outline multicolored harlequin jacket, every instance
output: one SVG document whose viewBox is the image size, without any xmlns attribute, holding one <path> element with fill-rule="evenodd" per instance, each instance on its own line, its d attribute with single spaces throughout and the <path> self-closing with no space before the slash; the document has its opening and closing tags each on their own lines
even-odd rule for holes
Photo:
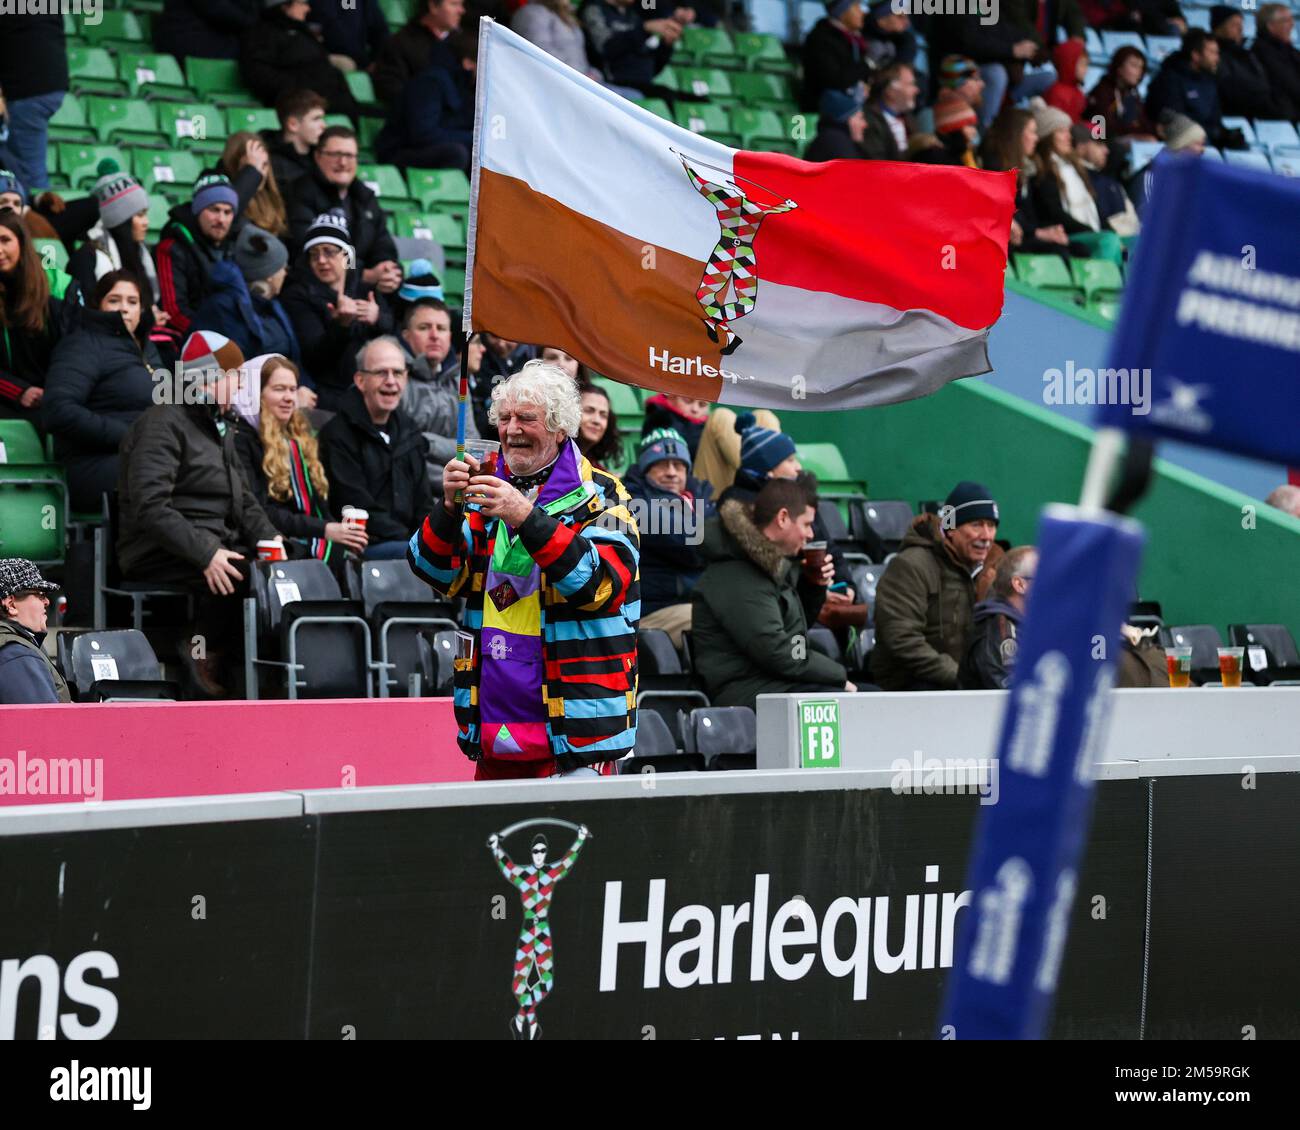
<svg viewBox="0 0 1300 1130">
<path fill-rule="evenodd" d="M 407 557 L 415 573 L 441 594 L 466 597 L 463 627 L 475 640 L 471 656 L 462 652 L 455 661 L 454 706 L 461 749 L 472 759 L 533 761 L 552 756 L 571 764 L 591 764 L 620 758 L 635 746 L 637 673 L 636 628 L 640 615 L 638 530 L 627 506 L 630 497 L 617 477 L 593 467 L 567 439 L 528 519 L 515 532 L 498 519 L 485 518 L 474 503 L 453 515 L 439 504 L 411 539 Z"/>
</svg>

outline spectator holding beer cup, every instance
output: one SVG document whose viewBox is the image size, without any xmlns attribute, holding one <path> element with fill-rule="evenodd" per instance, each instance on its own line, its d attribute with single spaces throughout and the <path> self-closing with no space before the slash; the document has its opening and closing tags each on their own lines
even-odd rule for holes
<svg viewBox="0 0 1300 1130">
<path fill-rule="evenodd" d="M 361 554 L 369 542 L 364 529 L 333 520 L 329 507 L 330 484 L 321 462 L 318 440 L 304 412 L 298 407 L 299 369 L 292 361 L 276 354 L 254 359 L 248 366 L 259 383 L 259 398 L 251 414 L 239 416 L 234 440 L 245 474 L 261 507 L 290 541 L 290 554 L 281 546 L 281 556 L 264 555 L 261 541 L 257 546 L 260 560 L 282 560 L 287 556 L 316 557 L 333 566 L 341 565 L 347 549 Z"/>
</svg>

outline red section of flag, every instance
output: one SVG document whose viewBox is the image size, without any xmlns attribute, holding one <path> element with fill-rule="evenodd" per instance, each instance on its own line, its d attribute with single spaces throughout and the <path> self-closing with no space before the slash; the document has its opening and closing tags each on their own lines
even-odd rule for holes
<svg viewBox="0 0 1300 1130">
<path fill-rule="evenodd" d="M 1000 317 L 1009 230 L 1014 208 L 1016 175 L 900 162 L 842 160 L 811 164 L 785 155 L 737 151 L 733 162 L 738 185 L 758 203 L 769 204 L 789 198 L 799 207 L 764 224 L 756 242 L 759 280 L 886 305 L 898 310 L 928 309 L 969 330 L 989 327 Z"/>
</svg>

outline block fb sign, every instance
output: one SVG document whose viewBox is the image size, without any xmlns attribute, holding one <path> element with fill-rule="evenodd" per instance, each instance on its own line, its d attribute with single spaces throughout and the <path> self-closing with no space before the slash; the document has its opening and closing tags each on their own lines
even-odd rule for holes
<svg viewBox="0 0 1300 1130">
<path fill-rule="evenodd" d="M 837 700 L 833 699 L 818 700 L 800 700 L 798 704 L 798 723 L 800 732 L 801 768 L 829 767 L 840 768 L 840 732 Z"/>
</svg>

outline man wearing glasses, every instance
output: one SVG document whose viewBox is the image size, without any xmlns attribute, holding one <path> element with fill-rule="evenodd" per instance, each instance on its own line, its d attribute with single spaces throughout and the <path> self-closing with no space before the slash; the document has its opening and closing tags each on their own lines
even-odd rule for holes
<svg viewBox="0 0 1300 1130">
<path fill-rule="evenodd" d="M 59 586 L 42 578 L 35 565 L 27 559 L 0 559 L 0 705 L 10 705 L 72 702 L 68 686 L 43 649 L 50 596 Z"/>
<path fill-rule="evenodd" d="M 289 219 L 295 252 L 301 248 L 315 218 L 323 213 L 336 212 L 345 216 L 362 275 L 362 285 L 386 294 L 396 291 L 401 284 L 402 274 L 395 245 L 374 192 L 357 178 L 359 149 L 356 135 L 349 127 L 333 126 L 322 133 L 314 154 L 314 166 L 309 175 L 302 176 L 294 184 L 290 194 Z"/>
<path fill-rule="evenodd" d="M 345 505 L 368 511 L 366 559 L 405 557 L 411 531 L 421 523 L 431 504 L 425 457 L 427 442 L 411 418 L 398 407 L 408 380 L 406 356 L 397 339 L 386 334 L 367 343 L 357 352 L 354 385 L 343 397 L 338 414 L 320 432 L 322 458 L 330 486 L 329 501 L 340 521 Z"/>
</svg>

